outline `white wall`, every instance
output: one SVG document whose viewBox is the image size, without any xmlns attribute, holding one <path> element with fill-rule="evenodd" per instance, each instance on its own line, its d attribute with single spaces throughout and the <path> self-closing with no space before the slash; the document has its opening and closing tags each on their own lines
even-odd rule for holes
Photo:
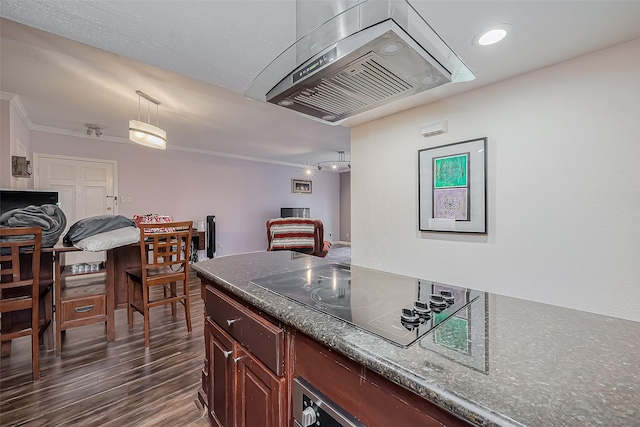
<svg viewBox="0 0 640 427">
<path fill-rule="evenodd" d="M 302 168 L 298 168 L 230 158 L 168 150 L 155 150 L 133 144 L 118 143 L 94 138 L 85 138 L 44 133 L 33 131 L 31 135 L 31 150 L 35 153 L 42 153 L 117 161 L 119 197 L 133 197 L 133 204 L 119 204 L 117 213 L 129 217 L 135 214 L 157 213 L 172 216 L 177 220 L 204 220 L 206 215 L 216 215 L 216 241 L 222 245 L 222 254 L 226 255 L 244 252 L 265 250 L 267 246 L 266 220 L 280 216 L 280 207 L 310 207 L 311 216 L 323 220 L 326 240 L 338 239 L 339 233 L 339 175 L 334 173 L 318 173 L 312 179 L 312 194 L 291 194 L 291 178 L 307 179 Z"/>
<path fill-rule="evenodd" d="M 11 151 L 10 128 L 10 101 L 2 99 L 0 102 L 0 188 L 11 188 Z"/>
<path fill-rule="evenodd" d="M 33 178 L 23 178 L 13 177 L 11 173 L 11 156 L 26 156 L 28 161 L 33 159 L 28 155 L 30 142 L 28 129 L 25 125 L 11 100 L 16 98 L 9 98 L 0 100 L 0 188 L 7 188 L 22 189 L 33 188 Z M 19 144 L 24 151 L 23 153 L 19 148 Z"/>
<path fill-rule="evenodd" d="M 352 260 L 354 264 L 623 318 L 640 321 L 640 117 L 640 39 L 625 44 L 356 127 L 352 131 Z M 417 150 L 487 136 L 488 140 L 488 236 L 418 232 Z M 443 117 L 449 121 L 449 133 L 425 139 L 419 133 L 420 125 Z"/>
<path fill-rule="evenodd" d="M 350 172 L 344 172 L 340 174 L 340 241 L 351 241 L 351 187 Z"/>
</svg>

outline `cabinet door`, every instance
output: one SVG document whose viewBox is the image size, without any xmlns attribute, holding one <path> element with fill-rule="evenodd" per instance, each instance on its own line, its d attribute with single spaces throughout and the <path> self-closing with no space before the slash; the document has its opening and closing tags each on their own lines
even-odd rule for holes
<svg viewBox="0 0 640 427">
<path fill-rule="evenodd" d="M 234 343 L 232 339 L 225 333 L 213 322 L 207 317 L 205 325 L 208 342 L 209 365 L 207 395 L 209 414 L 210 418 L 216 426 L 225 427 L 233 427 L 233 406 L 234 378 L 233 359 Z"/>
<path fill-rule="evenodd" d="M 285 402 L 285 379 L 277 377 L 267 368 L 242 347 L 238 346 L 236 362 L 237 383 L 236 388 L 236 414 L 238 427 L 280 427 L 284 422 L 283 406 Z"/>
</svg>

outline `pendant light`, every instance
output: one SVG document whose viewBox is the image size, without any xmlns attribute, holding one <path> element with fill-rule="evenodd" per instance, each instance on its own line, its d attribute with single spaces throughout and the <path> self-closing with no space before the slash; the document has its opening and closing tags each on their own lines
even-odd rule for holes
<svg viewBox="0 0 640 427">
<path fill-rule="evenodd" d="M 161 103 L 138 89 L 136 92 L 139 98 L 139 113 L 138 120 L 129 120 L 129 131 L 130 140 L 136 143 L 149 147 L 159 149 L 166 149 L 166 132 L 158 127 L 158 107 Z M 141 98 L 145 98 L 147 101 L 147 122 L 140 121 L 140 110 Z M 150 123 L 150 103 L 154 103 L 156 106 L 156 124 L 155 126 Z"/>
</svg>

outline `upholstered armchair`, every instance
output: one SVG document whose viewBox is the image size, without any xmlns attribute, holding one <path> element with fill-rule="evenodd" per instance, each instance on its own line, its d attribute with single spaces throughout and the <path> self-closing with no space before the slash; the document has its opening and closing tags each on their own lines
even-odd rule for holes
<svg viewBox="0 0 640 427">
<path fill-rule="evenodd" d="M 331 246 L 331 242 L 324 240 L 324 232 L 322 220 L 302 218 L 275 218 L 267 221 L 266 225 L 267 229 L 268 245 L 267 251 L 282 250 L 289 250 L 301 252 L 320 257 L 325 257 Z"/>
</svg>

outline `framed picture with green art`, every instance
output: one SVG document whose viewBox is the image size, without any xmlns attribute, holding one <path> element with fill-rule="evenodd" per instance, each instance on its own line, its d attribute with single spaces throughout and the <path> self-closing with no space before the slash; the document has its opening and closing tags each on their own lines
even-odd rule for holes
<svg viewBox="0 0 640 427">
<path fill-rule="evenodd" d="M 470 233 L 487 234 L 486 217 L 486 137 L 472 140 L 460 142 L 438 147 L 419 150 L 418 156 L 419 184 L 419 230 L 424 231 Z"/>
</svg>

